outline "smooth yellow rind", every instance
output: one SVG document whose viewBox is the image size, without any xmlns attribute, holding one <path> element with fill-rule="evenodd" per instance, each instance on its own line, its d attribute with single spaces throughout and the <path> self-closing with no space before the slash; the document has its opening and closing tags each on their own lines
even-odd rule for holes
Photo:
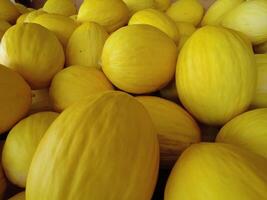
<svg viewBox="0 0 267 200">
<path fill-rule="evenodd" d="M 267 108 L 263 109 L 256 109 L 242 114 L 236 117 L 226 124 L 220 131 L 216 139 L 216 142 L 228 143 L 243 148 L 267 158 L 267 152 L 266 148 L 267 144 Z"/>
<path fill-rule="evenodd" d="M 28 172 L 32 159 L 32 158 L 39 143 L 46 131 L 58 115 L 58 113 L 52 112 L 41 112 L 29 116 L 21 121 L 13 127 L 9 133 L 4 146 L 2 154 L 2 164 L 6 175 L 9 180 L 14 184 L 25 189 Z"/>
<path fill-rule="evenodd" d="M 104 46 L 102 57 L 103 71 L 112 83 L 119 88 L 130 93 L 140 94 L 152 92 L 163 88 L 173 78 L 175 69 L 175 64 L 177 57 L 177 48 L 173 40 L 164 33 L 156 28 L 149 25 L 141 25 L 132 25 L 124 27 L 112 34 L 107 40 Z"/>
<path fill-rule="evenodd" d="M 48 13 L 64 15 L 65 16 L 70 16 L 76 14 L 77 14 L 77 10 L 73 0 L 47 0 L 44 5 L 43 8 L 44 11 Z"/>
<path fill-rule="evenodd" d="M 171 5 L 166 12 L 166 14 L 170 17 L 176 22 L 186 22 L 191 23 L 194 25 L 198 25 L 200 22 L 204 13 L 204 9 L 203 7 L 198 0 L 178 0 L 171 4 Z"/>
<path fill-rule="evenodd" d="M 109 33 L 113 32 L 128 23 L 129 17 L 129 11 L 126 5 L 123 1 L 119 0 L 85 0 L 82 4 L 79 10 L 78 15 L 78 21 L 85 22 L 95 22 L 103 26 Z"/>
<path fill-rule="evenodd" d="M 153 9 L 146 9 L 135 13 L 131 18 L 128 23 L 129 25 L 136 24 L 145 24 L 153 26 L 157 28 L 165 33 L 177 43 L 179 40 L 179 32 L 174 21 L 170 18 L 164 13 L 160 11 Z"/>
<path fill-rule="evenodd" d="M 220 27 L 212 26 L 206 26 L 197 30 L 188 40 L 183 47 L 178 58 L 176 76 L 176 84 L 180 100 L 190 113 L 191 113 L 199 120 L 204 123 L 211 125 L 222 125 L 247 109 L 251 102 L 255 91 L 256 83 L 256 64 L 254 55 L 251 46 L 236 33 Z"/>
<path fill-rule="evenodd" d="M 103 199 L 116 200 L 120 199 L 135 200 L 144 200 L 151 199 L 157 179 L 159 156 L 159 147 L 155 129 L 149 115 L 143 106 L 136 100 L 128 94 L 120 92 L 108 92 L 93 98 L 83 100 L 65 110 L 55 121 L 49 129 L 39 145 L 32 162 L 27 182 L 26 195 L 26 200 L 36 200 L 41 196 L 43 200 L 56 200 L 60 199 L 69 200 L 77 199 L 81 200 L 96 199 Z"/>
<path fill-rule="evenodd" d="M 208 9 L 205 14 L 201 22 L 202 27 L 203 26 L 208 25 L 220 25 L 225 15 L 230 11 L 236 7 L 243 2 L 245 1 L 243 0 L 216 0 Z"/>
<path fill-rule="evenodd" d="M 113 90 L 113 87 L 102 71 L 94 67 L 76 66 L 71 66 L 64 69 L 55 75 L 52 82 L 49 90 L 50 96 L 54 109 L 58 111 L 62 111 L 74 103 L 90 95 L 94 95 L 109 90 Z"/>
<path fill-rule="evenodd" d="M 192 144 L 200 142 L 200 129 L 195 121 L 183 108 L 176 104 L 170 101 L 166 100 L 162 98 L 150 96 L 140 96 L 135 98 L 144 105 L 150 115 L 153 122 L 156 128 L 160 146 L 160 153 L 161 167 L 170 168 L 173 166 L 181 153 Z"/>
<path fill-rule="evenodd" d="M 96 67 L 101 68 L 101 56 L 104 44 L 109 35 L 108 34 L 103 27 L 93 22 L 86 22 L 79 26 L 73 33 L 69 39 L 66 49 L 66 60 L 67 66 L 74 65 L 78 65 L 90 67 Z"/>
<path fill-rule="evenodd" d="M 267 1 L 265 0 L 248 0 L 250 1 L 245 1 L 236 7 L 224 16 L 222 23 L 223 26 L 243 33 L 243 34 L 247 35 L 253 44 L 259 44 L 264 42 L 267 41 Z"/>
<path fill-rule="evenodd" d="M 0 62 L 6 66 L 16 71 L 22 75 L 24 79 L 28 82 L 32 89 L 41 89 L 47 87 L 55 74 L 63 68 L 65 59 L 63 48 L 61 44 L 53 33 L 48 30 L 40 25 L 31 23 L 23 23 L 21 24 L 17 24 L 8 29 L 8 30 L 4 35 L 1 42 L 0 51 Z"/>
<path fill-rule="evenodd" d="M 63 46 L 64 47 L 66 47 L 68 43 L 68 41 L 73 32 L 78 26 L 78 24 L 73 20 L 66 16 L 55 14 L 42 14 L 34 19 L 33 22 L 34 23 L 39 24 L 51 31 L 55 34 Z"/>
<path fill-rule="evenodd" d="M 20 120 L 26 115 L 30 107 L 31 103 L 31 90 L 29 86 L 19 74 L 8 68 L 0 65 L 0 103 L 1 107 L 0 112 L 0 134 L 3 133 L 11 128 Z"/>
<path fill-rule="evenodd" d="M 267 176 L 266 171 L 267 163 L 265 158 L 243 149 L 229 144 L 209 143 L 204 143 L 200 144 L 195 144 L 188 148 L 182 155 L 177 162 L 170 175 L 165 190 L 164 200 L 226 200 L 224 199 L 233 200 L 241 199 L 245 200 L 266 199 L 267 195 Z"/>
<path fill-rule="evenodd" d="M 5 20 L 11 23 L 14 23 L 18 17 L 19 17 L 20 13 L 14 4 L 9 0 L 1 0 L 0 3 L 0 20 Z"/>
</svg>

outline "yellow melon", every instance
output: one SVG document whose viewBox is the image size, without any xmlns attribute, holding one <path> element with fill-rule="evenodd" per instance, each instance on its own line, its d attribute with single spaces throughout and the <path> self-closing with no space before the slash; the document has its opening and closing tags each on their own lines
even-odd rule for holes
<svg viewBox="0 0 267 200">
<path fill-rule="evenodd" d="M 10 68 L 15 70 L 20 73 L 23 77 L 30 85 L 32 89 L 39 89 L 47 87 L 50 83 L 51 80 L 56 73 L 63 68 L 64 64 L 64 52 L 62 46 L 54 34 L 45 28 L 40 25 L 36 24 L 28 23 L 23 23 L 11 27 L 3 36 L 0 48 L 0 62 Z"/>
<path fill-rule="evenodd" d="M 92 95 L 109 90 L 113 90 L 113 87 L 102 71 L 98 69 L 93 67 L 75 66 L 71 66 L 56 74 L 56 76 L 54 77 L 50 87 L 50 95 L 51 101 L 55 110 L 62 111 L 74 103 L 90 95 Z"/>
<path fill-rule="evenodd" d="M 11 23 L 14 23 L 18 17 L 19 17 L 20 13 L 14 4 L 9 0 L 1 0 L 0 3 L 0 20 L 5 20 Z"/>
<path fill-rule="evenodd" d="M 175 22 L 186 22 L 191 23 L 194 25 L 198 25 L 200 22 L 202 18 L 204 12 L 204 8 L 203 7 L 198 0 L 177 0 L 167 9 L 166 14 L 172 18 Z"/>
<path fill-rule="evenodd" d="M 69 39 L 75 29 L 77 28 L 78 24 L 73 20 L 68 17 L 56 14 L 44 14 L 37 17 L 33 20 L 33 23 L 39 24 L 53 32 L 57 37 L 63 46 L 64 47 L 66 47 Z"/>
<path fill-rule="evenodd" d="M 145 109 L 139 102 L 129 95 L 121 92 L 108 92 L 92 98 L 83 100 L 65 110 L 55 121 L 49 129 L 39 145 L 32 162 L 27 180 L 26 195 L 26 200 L 35 200 L 41 198 L 44 200 L 56 200 L 60 199 L 69 200 L 77 199 L 82 200 L 95 199 L 116 200 L 120 199 L 135 200 L 146 200 L 151 199 L 157 178 L 159 157 L 159 147 L 155 129 L 149 115 Z"/>
<path fill-rule="evenodd" d="M 179 32 L 174 21 L 162 12 L 155 9 L 146 9 L 135 13 L 131 18 L 129 22 L 129 25 L 136 24 L 145 24 L 153 26 L 159 29 L 165 33 L 176 42 L 178 42 L 179 38 Z"/>
<path fill-rule="evenodd" d="M 265 0 L 251 0 L 249 1 L 245 1 L 226 14 L 223 18 L 222 23 L 223 26 L 240 32 L 248 36 L 250 40 L 251 40 L 253 44 L 259 44 L 264 42 L 267 41 L 267 1 Z"/>
<path fill-rule="evenodd" d="M 47 0 L 44 5 L 43 8 L 43 10 L 49 13 L 56 14 L 64 15 L 65 16 L 69 16 L 73 15 L 77 13 L 77 10 L 75 5 L 73 1 L 71 0 Z"/>
<path fill-rule="evenodd" d="M 108 33 L 104 30 L 104 28 L 97 24 L 93 22 L 87 22 L 89 23 L 84 23 L 77 28 L 73 33 L 69 39 L 68 44 L 66 48 L 66 62 L 68 66 L 73 65 L 80 65 L 84 66 L 93 67 L 98 66 L 98 68 L 101 68 L 101 63 L 100 61 L 103 48 L 105 42 L 108 37 Z"/>
<path fill-rule="evenodd" d="M 208 9 L 203 18 L 201 24 L 202 26 L 209 25 L 220 25 L 225 15 L 230 11 L 236 7 L 244 1 L 245 0 L 216 0 Z"/>
<path fill-rule="evenodd" d="M 179 97 L 184 106 L 200 121 L 212 125 L 222 125 L 247 109 L 251 102 L 255 91 L 256 81 L 256 77 L 255 58 L 251 47 L 236 33 L 220 27 L 212 26 L 206 26 L 197 30 L 189 39 L 185 44 L 180 53 L 177 64 L 176 79 L 176 83 Z"/>
<path fill-rule="evenodd" d="M 216 142 L 229 143 L 247 149 L 252 152 L 256 153 L 266 158 L 267 158 L 267 152 L 266 148 L 267 144 L 267 107 L 262 109 L 256 109 L 242 114 L 236 117 L 226 124 L 220 131 L 216 139 Z"/>
<path fill-rule="evenodd" d="M 164 33 L 158 29 L 149 25 L 139 24 L 124 27 L 113 33 L 107 40 L 104 46 L 102 57 L 102 68 L 105 74 L 114 85 L 123 90 L 132 93 L 139 94 L 152 92 L 160 89 L 167 85 L 169 81 L 173 78 L 175 69 L 175 64 L 177 57 L 177 48 L 173 40 Z"/>
<path fill-rule="evenodd" d="M 113 32 L 119 28 L 127 24 L 129 17 L 129 11 L 125 3 L 121 0 L 84 0 L 84 1 L 81 6 L 78 13 L 78 21 L 85 22 L 95 22 L 105 27 L 105 29 L 109 32 Z"/>
<path fill-rule="evenodd" d="M 32 160 L 32 158 L 39 143 L 46 131 L 54 120 L 55 120 L 59 113 L 51 112 L 41 112 L 29 116 L 21 121 L 13 127 L 9 133 L 4 146 L 2 154 L 2 162 L 5 173 L 8 179 L 14 184 L 23 188 L 26 186 L 26 181 L 28 173 L 29 168 Z"/>
<path fill-rule="evenodd" d="M 226 200 L 224 199 L 233 200 L 241 199 L 244 200 L 267 199 L 267 176 L 266 172 L 267 164 L 266 159 L 258 155 L 235 146 L 228 144 L 210 143 L 194 144 L 184 152 L 173 168 L 166 186 L 164 200 Z"/>
<path fill-rule="evenodd" d="M 20 75 L 12 70 L 0 65 L 0 108 L 0 133 L 3 133 L 11 128 L 21 119 L 26 115 L 30 107 L 31 103 L 31 90 L 27 83 L 23 79 Z"/>
<path fill-rule="evenodd" d="M 160 147 L 160 151 L 161 167 L 169 168 L 173 166 L 181 153 L 192 144 L 200 142 L 200 129 L 195 121 L 183 108 L 172 102 L 159 97 L 147 96 L 140 96 L 135 98 L 144 105 L 150 115 L 155 126 L 156 127 L 159 140 Z"/>
</svg>

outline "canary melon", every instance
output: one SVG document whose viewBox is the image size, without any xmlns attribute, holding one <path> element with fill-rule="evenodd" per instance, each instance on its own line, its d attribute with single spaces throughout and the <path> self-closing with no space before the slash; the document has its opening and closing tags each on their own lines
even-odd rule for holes
<svg viewBox="0 0 267 200">
<path fill-rule="evenodd" d="M 217 142 L 227 143 L 235 145 L 247 149 L 252 152 L 256 153 L 266 158 L 267 158 L 267 152 L 266 148 L 267 144 L 267 107 L 262 109 L 256 109 L 242 114 L 236 117 L 229 122 L 225 125 L 223 127 L 220 131 L 216 139 Z"/>
<path fill-rule="evenodd" d="M 41 112 L 29 116 L 21 121 L 13 127 L 9 133 L 3 148 L 2 157 L 2 164 L 6 175 L 9 180 L 14 184 L 23 188 L 26 186 L 26 181 L 28 173 L 32 158 L 39 143 L 48 128 L 58 115 L 58 113 L 52 112 Z"/>
<path fill-rule="evenodd" d="M 145 24 L 153 26 L 159 29 L 165 33 L 176 42 L 178 42 L 179 38 L 179 33 L 177 28 L 175 22 L 164 13 L 155 9 L 146 9 L 135 13 L 131 18 L 129 22 L 129 25 L 134 24 Z"/>
<path fill-rule="evenodd" d="M 267 41 L 267 1 L 265 0 L 252 0 L 248 1 L 245 1 L 226 14 L 223 18 L 222 23 L 223 26 L 240 32 L 248 36 L 250 40 L 251 40 L 253 44 L 259 44 L 264 42 Z"/>
<path fill-rule="evenodd" d="M 26 115 L 30 107 L 31 103 L 31 90 L 29 86 L 19 74 L 8 68 L 4 66 L 0 65 L 0 122 L 0 134 L 3 133 L 11 128 L 20 120 Z"/>
<path fill-rule="evenodd" d="M 113 87 L 102 71 L 98 69 L 93 67 L 75 66 L 70 66 L 56 74 L 56 75 L 53 79 L 49 90 L 51 101 L 55 110 L 62 111 L 74 103 L 90 95 L 92 95 L 109 90 L 113 90 Z"/>
<path fill-rule="evenodd" d="M 173 40 L 160 30 L 150 25 L 138 24 L 126 26 L 113 33 L 107 40 L 104 46 L 102 57 L 102 69 L 111 82 L 120 89 L 132 93 L 139 94 L 153 92 L 162 88 L 168 84 L 174 76 L 175 70 L 175 65 L 177 57 L 177 48 Z"/>
<path fill-rule="evenodd" d="M 180 53 L 177 64 L 176 79 L 176 83 L 179 97 L 184 106 L 200 121 L 212 125 L 222 125 L 247 109 L 251 102 L 255 92 L 256 80 L 256 64 L 254 55 L 251 46 L 240 36 L 236 33 L 220 27 L 212 26 L 206 26 L 197 30 L 184 45 Z M 200 50 L 205 49 L 205 51 Z"/>
<path fill-rule="evenodd" d="M 245 0 L 216 0 L 208 9 L 203 18 L 201 24 L 202 26 L 209 25 L 220 25 L 225 15 L 244 1 Z"/>
<path fill-rule="evenodd" d="M 92 98 L 83 100 L 65 110 L 55 121 L 49 128 L 37 149 L 32 162 L 27 180 L 26 195 L 26 200 L 35 200 L 41 198 L 44 200 L 56 200 L 60 199 L 69 200 L 77 199 L 82 200 L 94 199 L 117 200 L 146 200 L 151 199 L 154 189 L 157 177 L 159 160 L 159 146 L 155 128 L 145 108 L 135 99 L 126 93 L 118 92 L 107 92 Z"/>
<path fill-rule="evenodd" d="M 56 14 L 44 14 L 37 17 L 33 20 L 33 23 L 39 24 L 51 31 L 55 34 L 63 46 L 64 47 L 66 47 L 69 39 L 73 32 L 78 26 L 78 24 L 73 20 L 68 17 Z"/>
<path fill-rule="evenodd" d="M 56 14 L 64 15 L 65 16 L 70 16 L 76 14 L 77 12 L 76 5 L 75 7 L 74 1 L 70 0 L 47 0 L 44 5 L 43 8 L 43 10 L 49 13 Z"/>
<path fill-rule="evenodd" d="M 68 66 L 73 65 L 80 65 L 89 67 L 93 67 L 98 66 L 96 67 L 101 68 L 101 56 L 104 44 L 109 35 L 108 34 L 103 27 L 102 27 L 96 23 L 92 22 L 86 22 L 88 23 L 84 23 L 77 28 L 73 33 L 69 39 L 66 49 L 66 62 Z"/>
<path fill-rule="evenodd" d="M 266 171 L 267 163 L 265 158 L 246 150 L 229 144 L 210 143 L 194 144 L 186 150 L 177 162 L 171 173 L 166 186 L 164 200 L 226 200 L 224 199 L 233 200 L 240 199 L 244 200 L 267 199 L 267 176 Z"/>
<path fill-rule="evenodd" d="M 135 98 L 144 105 L 150 115 L 155 126 L 156 127 L 159 140 L 160 147 L 160 151 L 161 167 L 167 168 L 171 168 L 175 163 L 181 153 L 192 144 L 200 142 L 200 129 L 195 121 L 183 108 L 172 102 L 159 97 L 147 96 L 140 96 Z"/>
<path fill-rule="evenodd" d="M 13 26 L 7 30 L 2 39 L 0 49 L 0 62 L 10 68 L 20 73 L 23 77 L 30 85 L 32 89 L 41 89 L 47 87 L 55 74 L 63 68 L 65 58 L 63 48 L 55 35 L 51 32 L 45 28 L 40 25 L 31 23 L 24 23 L 22 24 L 18 24 Z"/>
<path fill-rule="evenodd" d="M 204 13 L 204 9 L 201 3 L 197 0 L 178 0 L 174 2 L 173 2 L 169 8 L 167 9 L 166 14 L 170 17 L 176 22 L 186 22 L 191 23 L 194 25 L 198 25 L 200 22 Z"/>
<path fill-rule="evenodd" d="M 11 23 L 14 23 L 18 17 L 19 17 L 20 13 L 14 4 L 9 0 L 1 0 L 0 3 L 0 20 L 5 20 Z"/>
<path fill-rule="evenodd" d="M 78 13 L 78 21 L 85 22 L 95 22 L 103 26 L 109 33 L 113 32 L 128 23 L 129 17 L 129 11 L 125 3 L 121 0 L 84 0 L 84 1 L 81 6 Z"/>
</svg>

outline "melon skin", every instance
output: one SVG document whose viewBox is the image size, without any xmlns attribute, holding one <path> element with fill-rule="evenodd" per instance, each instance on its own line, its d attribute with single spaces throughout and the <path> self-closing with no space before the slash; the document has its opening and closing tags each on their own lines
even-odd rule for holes
<svg viewBox="0 0 267 200">
<path fill-rule="evenodd" d="M 26 200 L 38 199 L 47 200 L 56 200 L 60 199 L 69 200 L 75 199 L 84 200 L 96 199 L 115 200 L 137 200 L 135 199 L 146 200 L 151 199 L 153 193 L 157 178 L 159 163 L 159 146 L 156 134 L 155 128 L 148 114 L 143 106 L 139 102 L 129 95 L 121 92 L 108 92 L 83 100 L 65 110 L 56 120 L 49 129 L 40 144 L 33 159 L 29 172 L 26 189 Z"/>
</svg>

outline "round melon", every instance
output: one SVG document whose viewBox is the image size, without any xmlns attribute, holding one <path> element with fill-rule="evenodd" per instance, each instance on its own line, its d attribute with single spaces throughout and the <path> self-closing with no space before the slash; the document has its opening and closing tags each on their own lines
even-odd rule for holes
<svg viewBox="0 0 267 200">
<path fill-rule="evenodd" d="M 235 30 L 244 34 L 249 37 L 253 44 L 259 44 L 267 41 L 267 1 L 265 0 L 251 0 L 249 1 L 245 1 L 226 14 L 223 18 L 222 23 L 221 23 L 224 27 Z"/>
<path fill-rule="evenodd" d="M 37 17 L 33 20 L 33 23 L 39 24 L 51 31 L 55 34 L 63 46 L 63 47 L 67 47 L 66 46 L 70 37 L 75 29 L 77 28 L 78 24 L 73 20 L 68 17 L 60 15 L 54 14 L 44 14 Z"/>
<path fill-rule="evenodd" d="M 110 33 L 127 24 L 129 17 L 129 11 L 125 3 L 121 0 L 84 0 L 84 1 L 81 6 L 78 13 L 78 21 L 85 22 L 95 22 L 105 27 L 106 30 Z"/>
<path fill-rule="evenodd" d="M 174 76 L 175 70 L 175 65 L 177 57 L 177 48 L 173 40 L 164 33 L 158 29 L 149 25 L 139 24 L 124 27 L 113 33 L 107 40 L 104 46 L 102 57 L 102 69 L 111 82 L 118 88 L 127 92 L 138 94 L 153 92 L 162 88 L 168 84 Z"/>
<path fill-rule="evenodd" d="M 19 17 L 20 13 L 14 4 L 9 0 L 1 0 L 0 3 L 0 20 L 5 20 L 11 23 L 14 23 L 18 17 Z"/>
<path fill-rule="evenodd" d="M 158 137 L 160 146 L 160 153 L 161 167 L 167 168 L 171 168 L 175 163 L 181 153 L 192 144 L 200 142 L 200 129 L 195 121 L 183 108 L 176 104 L 170 101 L 166 100 L 162 98 L 150 96 L 140 96 L 135 98 L 144 105 L 150 115 L 153 122 L 157 130 Z"/>
<path fill-rule="evenodd" d="M 155 5 L 156 9 L 157 9 L 161 11 L 166 11 L 169 7 L 171 4 L 171 0 L 154 0 Z"/>
<path fill-rule="evenodd" d="M 51 84 L 49 91 L 52 104 L 55 110 L 62 111 L 74 103 L 90 95 L 92 95 L 109 90 L 113 90 L 113 87 L 102 71 L 98 69 L 93 67 L 75 66 L 71 66 L 59 72 L 54 78 Z"/>
<path fill-rule="evenodd" d="M 3 133 L 11 128 L 21 119 L 26 115 L 30 107 L 31 103 L 31 90 L 29 86 L 19 74 L 8 68 L 4 66 L 0 65 L 0 121 L 0 133 Z"/>
<path fill-rule="evenodd" d="M 49 13 L 56 14 L 64 15 L 65 16 L 70 16 L 76 14 L 77 12 L 76 5 L 75 7 L 74 1 L 70 0 L 47 0 L 44 5 L 43 8 L 43 10 Z"/>
<path fill-rule="evenodd" d="M 2 156 L 2 164 L 6 175 L 9 180 L 14 184 L 25 189 L 27 177 L 32 158 L 39 143 L 48 128 L 58 115 L 58 113 L 52 112 L 41 112 L 29 116 L 21 121 L 12 128 L 8 135 L 3 149 Z"/>
<path fill-rule="evenodd" d="M 208 25 L 220 25 L 226 14 L 233 9 L 243 2 L 245 0 L 216 0 L 208 9 L 203 18 L 201 22 L 202 27 L 203 26 Z"/>
<path fill-rule="evenodd" d="M 131 15 L 135 14 L 134 13 L 139 11 L 142 10 L 149 8 L 155 8 L 155 0 L 122 0 L 125 2 L 129 9 Z"/>
<path fill-rule="evenodd" d="M 204 11 L 204 9 L 200 2 L 197 0 L 177 0 L 167 9 L 166 14 L 170 17 L 176 22 L 186 22 L 191 23 L 194 25 L 198 25 L 200 22 L 202 18 Z"/>
<path fill-rule="evenodd" d="M 164 13 L 160 11 L 153 9 L 146 9 L 135 13 L 131 18 L 129 22 L 129 25 L 136 24 L 145 24 L 153 26 L 157 28 L 165 33 L 176 42 L 178 42 L 179 38 L 179 33 L 177 28 L 175 22 Z"/>
<path fill-rule="evenodd" d="M 256 109 L 242 114 L 236 117 L 226 124 L 222 128 L 217 136 L 216 141 L 217 142 L 227 143 L 242 147 L 250 151 L 258 154 L 266 158 L 267 158 L 267 148 L 266 150 L 267 142 L 267 107 L 262 109 Z"/>
<path fill-rule="evenodd" d="M 103 48 L 105 42 L 109 35 L 108 34 L 103 27 L 102 27 L 96 23 L 92 22 L 86 22 L 88 23 L 84 23 L 77 28 L 73 33 L 69 39 L 68 44 L 66 48 L 66 62 L 68 66 L 73 65 L 80 65 L 84 66 L 93 67 L 98 66 L 98 68 L 101 68 L 101 63 L 100 61 Z"/>
<path fill-rule="evenodd" d="M 26 200 L 35 200 L 41 197 L 44 200 L 56 200 L 60 199 L 69 200 L 77 199 L 82 200 L 95 199 L 116 200 L 120 199 L 135 200 L 146 200 L 151 199 L 157 179 L 159 159 L 159 146 L 155 128 L 147 112 L 142 104 L 126 93 L 118 92 L 107 92 L 95 97 L 83 100 L 65 110 L 50 127 L 39 145 L 32 162 L 27 180 L 26 195 Z"/>
<path fill-rule="evenodd" d="M 189 39 L 185 44 L 181 51 L 177 62 L 176 81 L 177 88 L 180 100 L 187 109 L 190 112 L 201 122 L 211 125 L 222 125 L 247 109 L 251 102 L 255 91 L 256 81 L 256 67 L 255 58 L 251 46 L 240 36 L 236 33 L 220 27 L 212 26 L 206 26 L 197 30 Z"/>
<path fill-rule="evenodd" d="M 180 34 L 180 39 L 178 45 L 178 50 L 180 51 L 186 42 L 190 37 L 197 29 L 196 28 L 193 24 L 185 22 L 176 22 L 176 25 Z"/>
<path fill-rule="evenodd" d="M 27 23 L 19 24 L 13 26 L 7 30 L 2 39 L 0 49 L 0 62 L 10 68 L 13 69 L 22 75 L 24 79 L 28 82 L 32 89 L 41 89 L 47 87 L 55 74 L 63 68 L 64 64 L 64 52 L 62 46 L 55 35 L 51 32 L 45 28 L 37 24 Z"/>
<path fill-rule="evenodd" d="M 190 147 L 184 152 L 175 165 L 169 177 L 165 190 L 164 200 L 209 200 L 222 199 L 235 200 L 240 199 L 245 200 L 266 199 L 267 195 L 267 175 L 266 173 L 267 163 L 265 158 L 246 150 L 229 144 L 209 143 L 203 143 L 199 144 L 195 144 Z"/>
<path fill-rule="evenodd" d="M 46 14 L 46 12 L 41 9 L 37 10 L 30 11 L 29 13 L 26 13 L 20 16 L 17 20 L 17 24 L 20 23 L 33 23 L 33 22 L 35 19 L 36 18 L 41 15 Z"/>
</svg>

